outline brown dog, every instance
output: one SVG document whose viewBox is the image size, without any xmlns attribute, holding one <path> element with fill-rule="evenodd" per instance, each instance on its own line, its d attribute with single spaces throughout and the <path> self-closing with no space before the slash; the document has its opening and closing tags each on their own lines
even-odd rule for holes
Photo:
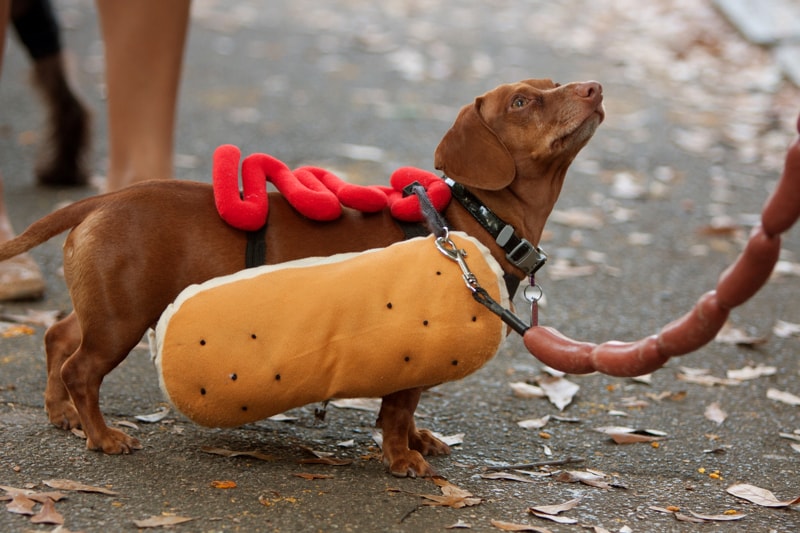
<svg viewBox="0 0 800 533">
<path fill-rule="evenodd" d="M 40 219 L 17 238 L 0 246 L 0 260 L 17 255 L 72 227 L 64 247 L 64 270 L 75 311 L 45 332 L 48 375 L 45 404 L 51 422 L 63 428 L 82 427 L 87 437 L 87 447 L 115 455 L 140 448 L 138 440 L 106 425 L 99 407 L 99 391 L 103 378 L 122 361 L 183 287 L 245 268 L 246 234 L 225 224 L 216 212 L 212 187 L 206 184 L 170 180 L 146 182 L 112 193 L 82 200 Z M 548 80 L 530 80 L 499 86 L 463 108 L 436 150 L 435 166 L 473 194 L 475 198 L 514 229 L 517 237 L 538 244 L 546 221 L 558 197 L 569 165 L 603 120 L 602 87 L 596 82 L 576 82 L 561 86 Z M 269 230 L 266 234 L 266 263 L 383 247 L 403 239 L 404 233 L 387 212 L 367 215 L 347 210 L 336 222 L 314 222 L 300 216 L 280 195 L 270 194 Z M 384 433 L 383 457 L 393 475 L 430 475 L 434 472 L 422 455 L 448 454 L 448 447 L 429 433 L 415 427 L 413 416 L 422 390 L 402 390 L 383 397 L 378 422 Z M 467 232 L 486 244 L 508 274 L 522 280 L 526 272 L 513 264 L 491 234 L 460 202 L 453 199 L 444 214 L 451 228 Z"/>
</svg>

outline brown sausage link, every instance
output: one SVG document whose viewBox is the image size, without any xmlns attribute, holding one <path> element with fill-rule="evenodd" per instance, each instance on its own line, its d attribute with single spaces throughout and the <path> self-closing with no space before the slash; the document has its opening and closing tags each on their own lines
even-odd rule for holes
<svg viewBox="0 0 800 533">
<path fill-rule="evenodd" d="M 762 225 L 754 230 L 744 250 L 734 263 L 721 274 L 716 289 L 703 295 L 689 313 L 665 326 L 658 334 L 633 342 L 610 341 L 599 345 L 571 340 L 553 328 L 533 326 L 524 333 L 523 340 L 526 347 L 533 355 L 552 368 L 568 373 L 581 374 L 596 371 L 615 376 L 633 376 L 649 373 L 661 367 L 670 357 L 689 353 L 712 341 L 727 319 L 730 310 L 751 298 L 769 279 L 780 252 L 780 234 L 788 230 L 800 216 L 800 137 L 789 148 L 783 173 L 775 190 L 765 204 L 762 215 Z M 800 117 L 797 126 L 800 133 Z"/>
<path fill-rule="evenodd" d="M 658 334 L 658 347 L 660 352 L 668 357 L 683 355 L 695 350 L 711 341 L 724 324 L 729 314 L 729 310 L 722 308 L 718 302 L 716 291 L 710 291 L 702 296 L 689 313 L 665 326 Z"/>
<path fill-rule="evenodd" d="M 612 341 L 606 342 L 596 347 L 591 354 L 594 368 L 601 373 L 621 377 L 629 377 L 647 374 L 661 367 L 670 358 L 660 353 L 656 334 L 633 342 L 624 342 Z"/>
<path fill-rule="evenodd" d="M 780 236 L 768 237 L 762 227 L 758 227 L 753 232 L 744 250 L 735 263 L 726 269 L 720 276 L 717 286 L 717 296 L 721 307 L 731 309 L 740 305 L 753 296 L 768 280 L 780 254 Z"/>
<path fill-rule="evenodd" d="M 785 165 L 781 179 L 772 194 L 766 202 L 762 211 L 762 224 L 767 235 L 774 236 L 785 232 L 794 224 L 800 215 L 800 137 L 790 147 L 787 154 Z M 798 120 L 798 129 L 800 132 L 800 120 Z"/>
<path fill-rule="evenodd" d="M 528 351 L 545 364 L 560 371 L 572 374 L 583 374 L 590 373 L 595 371 L 591 357 L 591 353 L 597 345 L 592 343 L 572 340 L 553 328 L 540 326 L 534 326 L 527 330 L 523 337 L 523 341 Z"/>
</svg>

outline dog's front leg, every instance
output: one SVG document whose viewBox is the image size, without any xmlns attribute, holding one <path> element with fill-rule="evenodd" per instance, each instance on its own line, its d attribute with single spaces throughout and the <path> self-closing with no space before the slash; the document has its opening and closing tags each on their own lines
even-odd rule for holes
<svg viewBox="0 0 800 533">
<path fill-rule="evenodd" d="M 449 447 L 437 439 L 427 430 L 418 431 L 414 422 L 414 414 L 423 389 L 415 388 L 394 393 L 383 397 L 377 425 L 383 432 L 383 453 L 384 461 L 393 475 L 400 477 L 427 477 L 435 475 L 435 471 L 422 455 L 439 455 L 449 453 Z"/>
</svg>

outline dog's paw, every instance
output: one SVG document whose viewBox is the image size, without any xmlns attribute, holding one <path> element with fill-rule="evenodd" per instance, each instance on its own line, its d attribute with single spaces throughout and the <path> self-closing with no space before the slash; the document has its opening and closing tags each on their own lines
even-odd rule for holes
<svg viewBox="0 0 800 533">
<path fill-rule="evenodd" d="M 77 411 L 71 401 L 66 402 L 59 402 L 55 404 L 46 403 L 46 410 L 50 422 L 57 427 L 64 430 L 76 429 L 81 427 L 80 419 Z"/>
<path fill-rule="evenodd" d="M 86 445 L 88 449 L 103 452 L 110 455 L 129 454 L 136 450 L 143 449 L 138 439 L 134 438 L 119 430 L 111 428 L 106 428 L 101 437 L 96 443 L 92 438 L 87 436 Z"/>
<path fill-rule="evenodd" d="M 450 454 L 450 449 L 448 445 L 438 439 L 428 430 L 423 429 L 421 430 L 416 430 L 409 435 L 409 448 L 416 451 L 425 456 L 429 455 L 434 456 Z"/>
<path fill-rule="evenodd" d="M 384 462 L 386 463 L 391 474 L 396 477 L 409 477 L 413 478 L 420 477 L 430 477 L 436 475 L 434 468 L 424 459 L 420 453 L 414 450 L 407 450 L 401 454 L 397 454 L 393 457 L 384 456 Z"/>
</svg>

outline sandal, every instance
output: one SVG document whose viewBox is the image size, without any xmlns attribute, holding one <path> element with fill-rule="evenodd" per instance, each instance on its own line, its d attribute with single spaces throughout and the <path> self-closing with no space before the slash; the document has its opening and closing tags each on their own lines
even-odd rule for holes
<svg viewBox="0 0 800 533">
<path fill-rule="evenodd" d="M 45 283 L 41 270 L 29 254 L 23 254 L 0 262 L 0 301 L 27 300 L 40 299 L 44 295 Z"/>
</svg>

